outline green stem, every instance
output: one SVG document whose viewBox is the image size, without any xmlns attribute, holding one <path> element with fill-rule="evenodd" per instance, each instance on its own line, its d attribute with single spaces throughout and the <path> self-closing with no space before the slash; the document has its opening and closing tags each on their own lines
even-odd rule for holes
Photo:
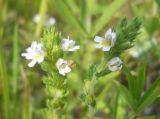
<svg viewBox="0 0 160 119">
<path fill-rule="evenodd" d="M 40 11 L 39 12 L 40 18 L 40 22 L 37 24 L 35 32 L 36 37 L 39 37 L 42 31 L 43 23 L 44 25 L 46 15 L 47 7 L 48 0 L 41 0 Z"/>
<path fill-rule="evenodd" d="M 106 70 L 104 70 L 100 72 L 96 74 L 98 75 L 96 75 L 98 78 L 104 76 L 110 72 L 111 71 L 104 69 Z"/>
<path fill-rule="evenodd" d="M 95 112 L 93 107 L 91 106 L 89 106 L 89 119 L 93 119 L 94 117 L 94 112 Z"/>
<path fill-rule="evenodd" d="M 16 107 L 16 106 L 17 100 L 16 102 L 17 98 L 17 87 L 18 73 L 18 67 L 17 69 L 18 65 L 18 37 L 17 39 L 18 35 L 18 25 L 16 24 L 15 26 L 13 38 L 13 60 L 12 75 L 13 87 L 13 91 L 14 103 L 14 107 Z M 15 109 L 14 108 L 13 115 L 16 119 L 17 117 L 16 118 L 17 115 L 17 110 Z"/>
</svg>

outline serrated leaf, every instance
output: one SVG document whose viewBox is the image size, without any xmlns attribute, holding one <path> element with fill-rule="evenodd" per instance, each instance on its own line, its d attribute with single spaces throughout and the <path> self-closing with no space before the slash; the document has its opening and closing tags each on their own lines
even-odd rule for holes
<svg viewBox="0 0 160 119">
<path fill-rule="evenodd" d="M 96 71 L 97 67 L 95 64 L 92 64 L 89 68 L 87 74 L 87 78 L 88 80 L 92 80 L 97 70 Z"/>
<path fill-rule="evenodd" d="M 110 53 L 106 52 L 105 53 L 105 58 L 109 58 L 109 59 L 115 56 L 120 56 L 121 53 L 126 50 L 134 46 L 133 45 L 133 44 L 137 36 L 140 32 L 139 31 L 141 24 L 141 19 L 138 17 L 136 17 L 130 21 L 126 21 L 128 20 L 125 18 L 122 19 L 119 25 L 116 29 L 116 41 L 114 45 L 114 46 L 115 47 L 110 49 Z"/>
</svg>

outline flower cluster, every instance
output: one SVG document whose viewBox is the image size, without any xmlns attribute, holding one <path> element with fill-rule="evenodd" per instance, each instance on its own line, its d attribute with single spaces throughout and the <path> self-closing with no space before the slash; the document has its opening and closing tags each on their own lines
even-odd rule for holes
<svg viewBox="0 0 160 119">
<path fill-rule="evenodd" d="M 37 62 L 40 63 L 43 61 L 46 54 L 45 51 L 45 49 L 41 43 L 37 43 L 36 41 L 33 41 L 30 47 L 26 49 L 26 53 L 22 53 L 21 56 L 25 57 L 27 59 L 32 61 L 28 64 L 29 67 L 33 67 Z M 56 64 L 56 68 L 58 69 L 59 73 L 60 74 L 64 76 L 71 71 L 72 68 L 71 65 L 70 61 L 65 60 L 61 58 L 59 58 Z M 75 45 L 76 42 L 72 40 L 69 39 L 69 36 L 68 39 L 64 38 L 63 40 L 62 38 L 61 49 L 64 51 L 76 51 L 81 48 L 80 47 L 79 45 Z"/>
<path fill-rule="evenodd" d="M 116 34 L 113 30 L 112 32 L 112 29 L 110 29 L 105 33 L 105 37 L 104 38 L 99 36 L 95 36 L 94 42 L 95 40 L 96 44 L 95 42 L 95 48 L 102 49 L 102 51 L 110 51 L 110 50 L 114 45 L 116 41 Z M 122 62 L 123 63 L 119 57 L 115 57 L 111 59 L 110 60 L 107 64 L 109 70 L 112 71 L 117 71 L 121 70 L 122 66 Z"/>
<path fill-rule="evenodd" d="M 29 67 L 33 67 L 36 63 L 41 63 L 44 59 L 45 55 L 46 57 L 45 49 L 41 43 L 37 43 L 36 41 L 33 41 L 30 47 L 26 49 L 26 53 L 22 53 L 22 56 L 31 61 L 28 65 Z M 106 32 L 105 37 L 106 38 L 103 38 L 99 36 L 95 36 L 94 42 L 95 40 L 96 44 L 95 42 L 95 48 L 101 48 L 103 52 L 104 51 L 110 51 L 110 50 L 114 45 L 116 41 L 116 33 L 111 30 L 113 29 L 110 29 Z M 63 38 L 61 44 L 61 48 L 63 51 L 67 51 L 71 52 L 76 51 L 81 48 L 80 47 L 79 45 L 76 45 L 76 42 L 68 37 L 69 38 Z M 69 61 L 65 60 L 61 58 L 60 57 L 56 63 L 56 67 L 61 75 L 66 76 L 66 74 L 70 72 L 72 70 L 72 66 L 71 68 Z M 107 64 L 109 70 L 112 71 L 117 71 L 121 70 L 122 66 L 122 62 L 120 58 L 119 57 L 115 57 L 111 59 L 110 60 Z"/>
</svg>

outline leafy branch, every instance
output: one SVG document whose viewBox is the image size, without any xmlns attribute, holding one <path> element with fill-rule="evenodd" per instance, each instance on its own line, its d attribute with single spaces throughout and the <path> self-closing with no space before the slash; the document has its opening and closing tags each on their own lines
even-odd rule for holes
<svg viewBox="0 0 160 119">
<path fill-rule="evenodd" d="M 57 58 L 63 57 L 63 53 L 60 46 L 61 42 L 61 37 L 60 33 L 54 31 L 56 30 L 52 27 L 50 28 L 46 28 L 44 31 L 43 37 L 42 41 L 45 48 L 46 53 L 46 57 L 45 61 L 41 64 L 42 69 L 47 72 L 47 77 L 46 75 L 43 79 L 43 81 L 46 87 L 46 91 L 48 95 L 47 106 L 49 107 L 43 111 L 46 113 L 44 113 L 45 117 L 49 119 L 55 117 L 59 118 L 63 116 L 65 113 L 65 107 L 64 109 L 65 103 L 65 99 L 68 93 L 67 88 L 65 77 L 59 74 L 55 66 L 56 62 L 59 59 Z"/>
</svg>

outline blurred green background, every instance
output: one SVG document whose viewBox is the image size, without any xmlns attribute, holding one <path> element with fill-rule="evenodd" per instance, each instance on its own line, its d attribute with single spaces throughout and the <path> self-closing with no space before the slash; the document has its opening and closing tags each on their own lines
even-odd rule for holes
<svg viewBox="0 0 160 119">
<path fill-rule="evenodd" d="M 0 0 L 0 119 L 41 119 L 41 109 L 46 107 L 46 100 L 45 87 L 42 81 L 42 77 L 47 74 L 41 70 L 39 64 L 32 68 L 27 67 L 27 61 L 21 58 L 21 54 L 31 43 L 34 40 L 40 41 L 42 34 L 43 28 L 47 27 L 46 23 L 52 16 L 55 21 L 52 25 L 56 27 L 56 30 L 62 33 L 62 37 L 66 37 L 70 36 L 71 39 L 75 39 L 81 46 L 81 50 L 75 53 L 71 54 L 68 53 L 66 57 L 69 59 L 74 59 L 77 65 L 73 72 L 68 75 L 68 82 L 70 93 L 70 97 L 67 102 L 69 113 L 68 119 L 87 119 L 87 114 L 86 107 L 81 101 L 79 97 L 84 87 L 85 72 L 92 62 L 100 62 L 103 53 L 95 49 L 93 40 L 95 35 L 101 35 L 105 33 L 108 28 L 116 26 L 122 18 L 126 17 L 130 19 L 139 15 L 143 19 L 141 33 L 136 40 L 134 47 L 122 54 L 122 56 L 126 64 L 132 69 L 132 73 L 136 75 L 136 69 L 139 61 L 147 61 L 145 90 L 150 86 L 153 81 L 160 75 L 160 48 L 159 44 L 160 40 L 160 0 L 61 0 L 41 0 Z M 97 110 L 95 115 L 95 119 L 125 119 L 128 114 L 129 109 L 125 101 L 121 96 L 117 95 L 118 93 L 117 89 L 108 81 L 111 79 L 116 79 L 123 84 L 127 85 L 124 73 L 116 72 L 101 78 L 96 85 L 95 89 L 97 104 Z M 160 119 L 160 98 L 142 112 L 142 118 L 149 119 Z M 35 21 L 36 14 L 40 16 L 39 21 Z"/>
</svg>

